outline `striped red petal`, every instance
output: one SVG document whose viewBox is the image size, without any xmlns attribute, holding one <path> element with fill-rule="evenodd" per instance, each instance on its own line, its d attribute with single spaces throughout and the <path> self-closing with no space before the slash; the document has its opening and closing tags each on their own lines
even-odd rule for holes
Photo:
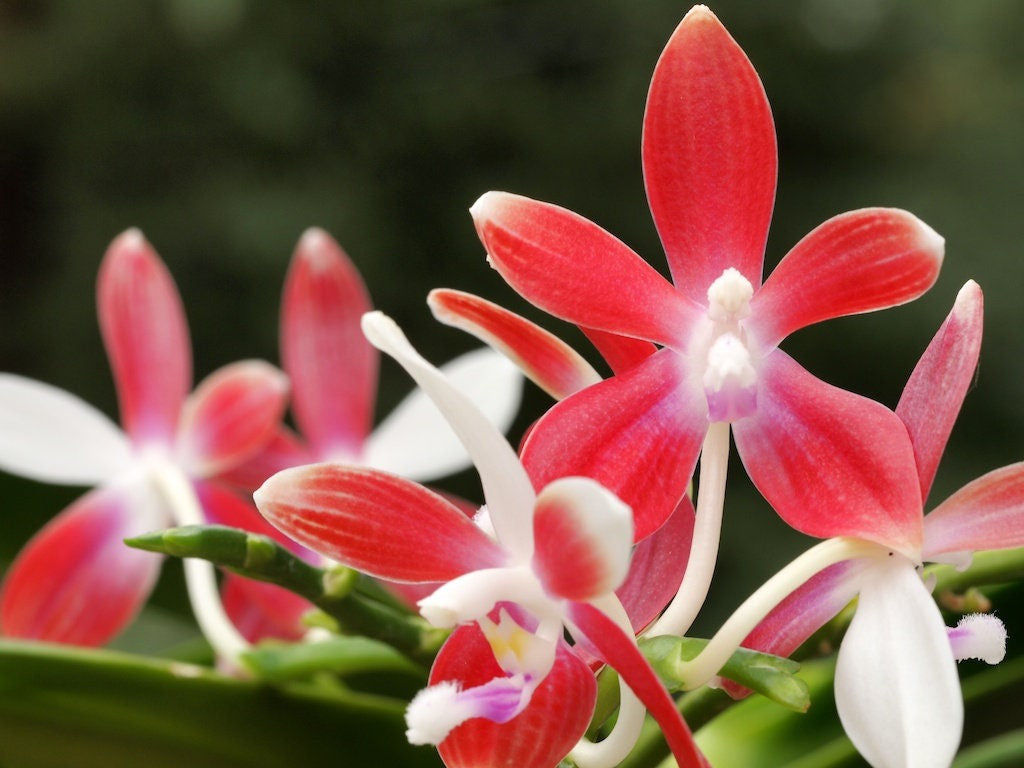
<svg viewBox="0 0 1024 768">
<path fill-rule="evenodd" d="M 100 646 L 119 633 L 135 616 L 147 598 L 157 578 L 162 558 L 125 546 L 122 539 L 162 526 L 164 522 L 154 508 L 148 505 L 142 488 L 108 488 L 89 492 L 47 524 L 19 554 L 7 574 L 0 603 L 0 629 L 7 636 L 87 646 Z"/>
<path fill-rule="evenodd" d="M 802 239 L 783 259 L 751 302 L 753 316 L 750 324 L 762 345 L 773 346 L 795 330 L 826 319 L 899 305 L 918 297 L 936 281 L 943 258 L 944 241 L 937 233 L 910 213 L 898 209 L 868 208 L 842 214 L 823 223 Z"/>
<path fill-rule="evenodd" d="M 313 228 L 304 233 L 298 244 L 286 279 L 281 312 L 281 360 L 293 387 L 293 410 L 297 424 L 319 458 L 324 459 L 339 456 L 356 457 L 371 426 L 376 389 L 379 356 L 364 338 L 360 328 L 360 317 L 372 308 L 368 294 L 358 271 L 338 244 L 325 231 Z"/>
<path fill-rule="evenodd" d="M 1010 548 L 1024 546 L 1024 461 L 992 471 L 963 487 L 924 518 L 924 559 L 944 553 Z"/>
<path fill-rule="evenodd" d="M 922 538 L 922 506 L 913 452 L 905 427 L 896 415 L 878 403 L 821 382 L 779 349 L 774 351 L 761 361 L 755 414 L 732 423 L 736 447 L 754 484 L 788 524 L 809 535 L 824 538 L 847 535 L 897 549 L 916 561 Z"/>
<path fill-rule="evenodd" d="M 624 373 L 586 389 L 555 405 L 535 426 L 524 445 L 522 459 L 535 488 L 542 488 L 559 477 L 582 476 L 594 478 L 633 509 L 636 541 L 647 537 L 667 520 L 686 491 L 707 427 L 703 395 L 692 392 L 681 369 L 682 359 L 674 352 L 665 348 Z"/>
<path fill-rule="evenodd" d="M 428 295 L 428 303 L 438 321 L 467 331 L 513 360 L 526 376 L 558 401 L 591 384 L 602 379 L 579 354 L 557 337 L 523 317 L 475 295 L 449 289 L 435 289 Z"/>
<path fill-rule="evenodd" d="M 182 414 L 178 443 L 179 455 L 193 476 L 208 477 L 223 472 L 252 458 L 274 438 L 285 409 L 288 390 L 288 378 L 275 367 L 260 361 L 245 361 L 223 367 L 206 378 L 186 401 Z"/>
<path fill-rule="evenodd" d="M 170 445 L 177 425 L 180 410 L 191 385 L 191 348 L 182 302 L 170 274 L 139 230 L 131 229 L 116 238 L 107 250 L 99 271 L 97 296 L 100 327 L 112 368 L 120 403 L 122 425 L 136 444 L 152 441 Z"/>
<path fill-rule="evenodd" d="M 622 242 L 592 222 L 561 207 L 502 192 L 488 192 L 470 208 L 478 234 L 487 251 L 490 262 L 523 297 L 552 314 L 579 325 L 661 343 L 684 342 L 698 312 L 661 275 Z"/>
<path fill-rule="evenodd" d="M 777 155 L 774 127 L 765 91 L 750 61 L 714 15 L 705 6 L 696 6 L 683 18 L 657 63 L 648 96 L 643 128 L 643 166 L 648 199 L 677 287 L 692 299 L 705 304 L 707 287 L 729 267 L 737 268 L 755 288 L 760 284 L 764 250 L 774 199 L 777 171 Z"/>
<path fill-rule="evenodd" d="M 968 281 L 959 292 L 952 310 L 929 345 L 910 377 L 895 411 L 908 429 L 914 448 L 923 499 L 927 498 L 941 457 L 965 396 L 974 378 L 979 358 L 982 334 L 983 297 L 980 287 L 973 281 Z"/>
<path fill-rule="evenodd" d="M 559 763 L 583 735 L 589 723 L 596 697 L 596 684 L 590 668 L 564 643 L 559 643 L 554 665 L 533 695 L 525 710 L 507 723 L 499 724 L 480 718 L 469 720 L 455 728 L 439 747 L 440 756 L 448 768 L 551 768 Z M 480 685 L 505 674 L 495 661 L 493 651 L 476 624 L 459 627 L 442 648 L 431 670 L 430 681 L 432 685 L 445 681 L 455 681 L 465 688 Z"/>
<path fill-rule="evenodd" d="M 377 470 L 327 462 L 286 470 L 269 479 L 253 496 L 260 511 L 274 526 L 310 549 L 369 574 L 394 581 L 419 582 L 445 582 L 470 571 L 504 565 L 505 551 L 450 502 L 417 484 Z"/>
</svg>

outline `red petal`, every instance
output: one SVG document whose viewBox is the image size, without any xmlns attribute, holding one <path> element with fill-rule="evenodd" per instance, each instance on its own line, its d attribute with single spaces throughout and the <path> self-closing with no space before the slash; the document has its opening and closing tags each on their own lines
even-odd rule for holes
<svg viewBox="0 0 1024 768">
<path fill-rule="evenodd" d="M 692 393 L 680 368 L 681 357 L 665 348 L 628 371 L 582 391 L 555 405 L 535 426 L 524 445 L 522 459 L 535 488 L 540 489 L 557 478 L 580 475 L 593 478 L 633 508 L 636 540 L 644 539 L 665 522 L 686 491 L 707 426 L 702 393 Z"/>
<path fill-rule="evenodd" d="M 394 581 L 444 582 L 470 571 L 503 565 L 506 558 L 502 549 L 451 503 L 419 485 L 390 474 L 366 468 L 335 464 L 317 464 L 286 470 L 272 477 L 254 496 L 261 514 L 285 533 L 311 549 L 366 573 Z"/>
<path fill-rule="evenodd" d="M 869 208 L 842 214 L 826 221 L 806 236 L 788 253 L 752 300 L 752 327 L 762 345 L 773 346 L 795 330 L 826 319 L 899 305 L 918 297 L 936 281 L 943 255 L 943 239 L 929 227 L 911 214 L 897 209 Z"/>
<path fill-rule="evenodd" d="M 643 129 L 643 165 L 647 193 L 654 219 L 665 249 L 676 286 L 695 301 L 705 304 L 707 287 L 729 267 L 736 267 L 755 288 L 760 284 L 764 251 L 774 199 L 777 171 L 777 156 L 774 127 L 765 91 L 750 61 L 718 20 L 705 6 L 696 6 L 682 20 L 659 59 L 649 91 Z"/>
<path fill-rule="evenodd" d="M 787 657 L 844 608 L 856 595 L 859 583 L 854 577 L 865 566 L 870 566 L 869 560 L 839 562 L 819 572 L 781 602 L 744 640 L 741 645 L 745 648 Z M 751 690 L 725 679 L 723 687 L 734 699 L 749 695 Z"/>
<path fill-rule="evenodd" d="M 428 303 L 438 321 L 467 331 L 508 357 L 533 381 L 555 399 L 560 400 L 589 385 L 602 379 L 581 356 L 557 337 L 519 315 L 474 295 L 448 289 L 436 289 L 429 294 Z"/>
<path fill-rule="evenodd" d="M 245 361 L 226 366 L 207 377 L 187 400 L 182 415 L 178 447 L 184 461 L 194 476 L 209 477 L 231 468 L 254 456 L 274 438 L 285 408 L 289 381 L 277 368 L 260 361 Z"/>
<path fill-rule="evenodd" d="M 922 498 L 927 498 L 945 446 L 966 394 L 973 380 L 979 357 L 982 333 L 983 297 L 980 287 L 973 281 L 968 281 L 959 293 L 952 310 L 915 367 L 895 411 L 907 427 L 913 444 L 920 478 Z"/>
<path fill-rule="evenodd" d="M 284 469 L 311 463 L 315 461 L 306 448 L 295 434 L 285 427 L 278 425 L 273 437 L 257 454 L 238 466 L 218 475 L 218 479 L 246 490 L 250 493 L 261 485 L 271 476 Z"/>
<path fill-rule="evenodd" d="M 581 329 L 616 374 L 621 373 L 634 365 L 638 364 L 657 351 L 657 347 L 649 342 L 581 326 Z"/>
<path fill-rule="evenodd" d="M 634 638 L 625 634 L 614 622 L 599 610 L 586 603 L 568 603 L 568 612 L 572 622 L 585 636 L 586 642 L 600 654 L 603 660 L 619 672 L 621 678 L 638 697 L 658 723 L 677 763 L 680 768 L 706 768 L 707 763 L 695 744 L 691 733 L 667 691 L 636 645 Z"/>
<path fill-rule="evenodd" d="M 922 537 L 922 507 L 912 448 L 904 425 L 893 413 L 878 403 L 821 382 L 778 349 L 761 361 L 755 414 L 732 423 L 736 447 L 753 482 L 785 521 L 798 530 L 816 537 L 852 536 L 894 548 L 916 560 Z"/>
<path fill-rule="evenodd" d="M 121 540 L 159 526 L 162 522 L 134 506 L 131 499 L 110 487 L 89 492 L 47 524 L 19 554 L 7 574 L 0 605 L 0 624 L 4 635 L 86 646 L 101 646 L 121 631 L 135 616 L 148 596 L 157 577 L 162 557 L 129 548 Z"/>
<path fill-rule="evenodd" d="M 490 192 L 481 197 L 471 209 L 478 234 L 488 253 L 489 261 L 518 292 L 534 304 L 559 317 L 584 326 L 663 343 L 685 340 L 698 312 L 664 278 L 618 239 L 588 220 L 561 207 L 506 193 Z"/>
<path fill-rule="evenodd" d="M 965 486 L 944 502 L 924 519 L 925 541 L 923 552 L 926 560 L 940 553 L 1010 548 L 1024 546 L 1024 463 L 1018 463 L 992 471 Z"/>
<path fill-rule="evenodd" d="M 469 720 L 457 727 L 438 747 L 440 756 L 448 768 L 551 768 L 565 756 L 583 735 L 589 723 L 596 697 L 596 684 L 590 668 L 563 643 L 559 643 L 554 666 L 534 693 L 527 708 L 508 723 L 499 724 L 480 718 Z M 458 627 L 442 648 L 431 670 L 430 684 L 456 680 L 465 688 L 480 685 L 505 674 L 494 660 L 493 651 L 476 624 Z"/>
<path fill-rule="evenodd" d="M 313 605 L 291 592 L 275 585 L 244 578 L 231 573 L 226 573 L 223 584 L 222 599 L 227 616 L 249 643 L 256 643 L 265 639 L 277 639 L 287 641 L 299 641 L 307 631 L 301 621 L 303 614 L 313 609 Z"/>
<path fill-rule="evenodd" d="M 293 410 L 297 424 L 319 459 L 341 456 L 356 457 L 371 426 L 379 356 L 364 338 L 360 326 L 360 317 L 372 308 L 366 289 L 358 272 L 345 253 L 327 233 L 319 229 L 309 229 L 300 239 L 287 276 L 282 303 L 281 332 L 281 359 L 293 387 Z"/>
<path fill-rule="evenodd" d="M 689 557 L 694 525 L 695 511 L 689 497 L 685 496 L 665 524 L 635 547 L 626 580 L 615 592 L 628 615 L 634 631 L 637 635 L 657 617 L 675 595 L 681 583 Z"/>
<path fill-rule="evenodd" d="M 101 265 L 98 280 L 98 306 L 100 327 L 111 364 L 120 402 L 122 424 L 135 443 L 153 441 L 169 444 L 177 426 L 180 409 L 191 385 L 191 350 L 187 326 L 179 294 L 169 273 L 153 249 L 138 230 L 131 229 L 116 238 L 108 249 Z"/>
</svg>

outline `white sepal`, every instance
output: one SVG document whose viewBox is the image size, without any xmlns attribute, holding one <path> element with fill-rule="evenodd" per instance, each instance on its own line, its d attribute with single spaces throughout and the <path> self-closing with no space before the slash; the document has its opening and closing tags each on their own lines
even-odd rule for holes
<svg viewBox="0 0 1024 768">
<path fill-rule="evenodd" d="M 41 481 L 74 485 L 95 485 L 110 479 L 127 468 L 132 463 L 132 450 L 126 435 L 101 412 L 72 394 L 47 384 L 11 374 L 0 374 L 0 468 L 15 474 Z"/>
<path fill-rule="evenodd" d="M 955 664 L 941 615 L 910 561 L 896 554 L 866 571 L 856 612 L 840 649 L 835 676 L 835 696 L 840 719 L 848 736 L 861 754 L 874 768 L 948 768 L 955 756 L 961 736 L 963 720 L 963 702 Z"/>
</svg>

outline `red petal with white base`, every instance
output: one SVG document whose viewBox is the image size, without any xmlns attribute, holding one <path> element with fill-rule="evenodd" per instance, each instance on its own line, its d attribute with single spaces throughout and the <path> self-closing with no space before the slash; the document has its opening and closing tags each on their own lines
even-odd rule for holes
<svg viewBox="0 0 1024 768">
<path fill-rule="evenodd" d="M 105 488 L 88 493 L 47 524 L 19 554 L 7 574 L 0 604 L 0 628 L 6 636 L 87 646 L 100 646 L 119 633 L 135 616 L 149 595 L 158 574 L 163 558 L 124 546 L 123 539 L 167 524 L 152 508 L 147 509 L 140 489 L 134 489 L 139 497 L 130 494 L 130 489 Z"/>
<path fill-rule="evenodd" d="M 683 578 L 689 557 L 694 527 L 695 511 L 689 497 L 684 497 L 666 523 L 635 547 L 626 579 L 615 592 L 628 615 L 635 634 L 639 633 L 656 618 L 676 594 Z"/>
<path fill-rule="evenodd" d="M 858 575 L 871 564 L 871 560 L 852 560 L 837 563 L 821 571 L 792 593 L 765 617 L 741 644 L 745 648 L 787 657 L 837 614 L 855 597 L 859 587 Z M 724 680 L 722 688 L 734 698 L 740 698 L 749 694 L 750 690 L 729 680 Z"/>
<path fill-rule="evenodd" d="M 923 499 L 927 498 L 945 446 L 966 394 L 974 378 L 981 346 L 983 313 L 983 297 L 980 287 L 973 281 L 968 281 L 959 292 L 952 310 L 929 345 L 910 377 L 895 411 L 907 427 L 914 447 Z"/>
<path fill-rule="evenodd" d="M 533 559 L 533 568 L 548 593 L 568 600 L 589 600 L 611 592 L 623 582 L 628 571 L 633 535 L 632 511 L 610 492 L 589 478 L 569 477 L 556 480 L 540 491 L 534 511 L 535 553 Z"/>
<path fill-rule="evenodd" d="M 222 590 L 224 609 L 231 621 L 248 642 L 255 643 L 265 639 L 276 639 L 288 641 L 299 641 L 307 629 L 301 622 L 302 615 L 313 609 L 313 605 L 291 592 L 275 585 L 244 578 L 231 573 L 226 573 Z"/>
<path fill-rule="evenodd" d="M 574 635 L 578 632 L 584 634 L 587 645 L 599 653 L 603 660 L 617 671 L 622 679 L 637 696 L 659 724 L 679 768 L 705 768 L 707 762 L 695 744 L 689 729 L 676 708 L 675 703 L 638 648 L 634 638 L 625 634 L 613 621 L 596 608 L 586 603 L 569 603 L 567 609 L 568 617 L 573 625 L 571 629 Z"/>
<path fill-rule="evenodd" d="M 428 303 L 436 319 L 444 323 L 467 331 L 508 357 L 535 383 L 556 400 L 560 400 L 602 379 L 594 369 L 574 350 L 557 337 L 521 316 L 477 296 L 449 289 L 435 289 L 428 296 Z"/>
<path fill-rule="evenodd" d="M 480 718 L 469 720 L 456 727 L 437 748 L 447 768 L 551 768 L 564 758 L 583 735 L 590 721 L 596 696 L 596 685 L 592 671 L 571 649 L 559 642 L 553 667 L 535 691 L 526 709 L 507 723 L 499 724 Z M 459 627 L 441 649 L 431 671 L 430 685 L 446 681 L 456 681 L 464 688 L 481 685 L 505 674 L 495 661 L 493 651 L 476 624 Z"/>
<path fill-rule="evenodd" d="M 765 91 L 750 61 L 711 11 L 703 6 L 694 7 L 678 26 L 658 61 L 649 91 L 643 129 L 643 169 L 650 207 L 665 249 L 676 286 L 697 302 L 706 303 L 706 290 L 729 266 L 738 269 L 755 288 L 760 284 L 764 251 L 774 199 L 777 171 L 777 154 L 774 127 Z"/>
<path fill-rule="evenodd" d="M 283 366 L 292 382 L 293 410 L 297 424 L 319 458 L 356 457 L 371 426 L 374 404 L 379 356 L 366 341 L 360 329 L 360 316 L 372 309 L 369 297 L 360 275 L 346 254 L 326 232 L 316 228 L 305 231 L 298 244 L 286 279 L 281 312 L 281 357 Z"/>
<path fill-rule="evenodd" d="M 897 209 L 868 208 L 842 214 L 826 221 L 807 235 L 787 254 L 752 300 L 750 325 L 763 345 L 772 347 L 795 330 L 826 319 L 880 309 L 905 303 L 919 296 L 935 283 L 943 259 L 944 241 L 935 231 L 908 212 Z"/>
<path fill-rule="evenodd" d="M 245 361 L 223 367 L 206 378 L 185 402 L 179 434 L 178 451 L 191 476 L 208 477 L 230 469 L 253 457 L 273 439 L 284 412 L 288 390 L 288 379 L 279 369 L 260 361 Z"/>
<path fill-rule="evenodd" d="M 788 524 L 809 535 L 823 538 L 848 536 L 876 542 L 917 558 L 923 534 L 921 500 L 912 447 L 905 428 L 896 415 L 878 403 L 821 382 L 779 349 L 761 360 L 755 413 L 732 424 L 737 449 L 754 484 Z"/>
<path fill-rule="evenodd" d="M 122 424 L 134 443 L 155 442 L 170 445 L 176 428 L 182 404 L 191 386 L 191 347 L 182 303 L 171 276 L 153 249 L 138 230 L 131 229 L 116 238 L 107 250 L 99 271 L 97 296 L 100 327 L 112 368 L 120 403 Z"/>
<path fill-rule="evenodd" d="M 633 509 L 636 541 L 645 538 L 665 522 L 686 491 L 707 427 L 703 394 L 692 392 L 680 367 L 681 357 L 665 348 L 628 371 L 582 391 L 555 405 L 535 426 L 524 445 L 522 459 L 535 488 L 542 488 L 559 477 L 574 476 L 592 477 Z"/>
<path fill-rule="evenodd" d="M 684 343 L 699 312 L 656 271 L 627 246 L 595 224 L 567 209 L 503 192 L 487 192 L 471 207 L 471 214 L 490 261 L 512 287 L 532 303 L 561 318 L 580 325 L 661 343 Z"/>
<path fill-rule="evenodd" d="M 941 553 L 1013 548 L 1024 545 L 1024 461 L 992 471 L 965 486 L 925 517 L 923 555 L 925 559 Z"/>
<path fill-rule="evenodd" d="M 371 469 L 337 464 L 317 464 L 286 470 L 272 477 L 254 495 L 258 509 L 270 522 L 295 540 L 315 551 L 366 573 L 395 581 L 422 582 L 444 582 L 471 571 L 504 565 L 505 555 L 502 549 L 451 503 L 423 487 L 399 477 Z"/>
</svg>

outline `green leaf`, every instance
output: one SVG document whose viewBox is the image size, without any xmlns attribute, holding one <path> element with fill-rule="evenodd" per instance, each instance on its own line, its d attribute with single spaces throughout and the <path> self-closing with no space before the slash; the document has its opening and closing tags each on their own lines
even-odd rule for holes
<svg viewBox="0 0 1024 768">
<path fill-rule="evenodd" d="M 800 668 L 799 664 L 789 659 L 751 650 L 740 648 L 730 658 L 724 667 L 719 671 L 720 675 L 761 694 L 774 702 L 794 711 L 805 712 L 811 704 L 807 684 L 795 674 Z M 640 648 L 671 692 L 682 689 L 684 676 L 679 664 L 693 659 L 704 649 L 708 641 L 703 639 L 669 636 L 661 636 L 640 640 Z"/>
<path fill-rule="evenodd" d="M 205 668 L 174 662 L 155 661 L 112 652 L 0 640 L 0 764 L 7 768 L 182 768 L 290 768 L 297 765 L 396 766 L 415 768 L 440 765 L 434 749 L 410 746 L 404 737 L 403 701 L 339 690 L 322 691 L 308 685 L 280 687 L 223 677 Z"/>
</svg>

